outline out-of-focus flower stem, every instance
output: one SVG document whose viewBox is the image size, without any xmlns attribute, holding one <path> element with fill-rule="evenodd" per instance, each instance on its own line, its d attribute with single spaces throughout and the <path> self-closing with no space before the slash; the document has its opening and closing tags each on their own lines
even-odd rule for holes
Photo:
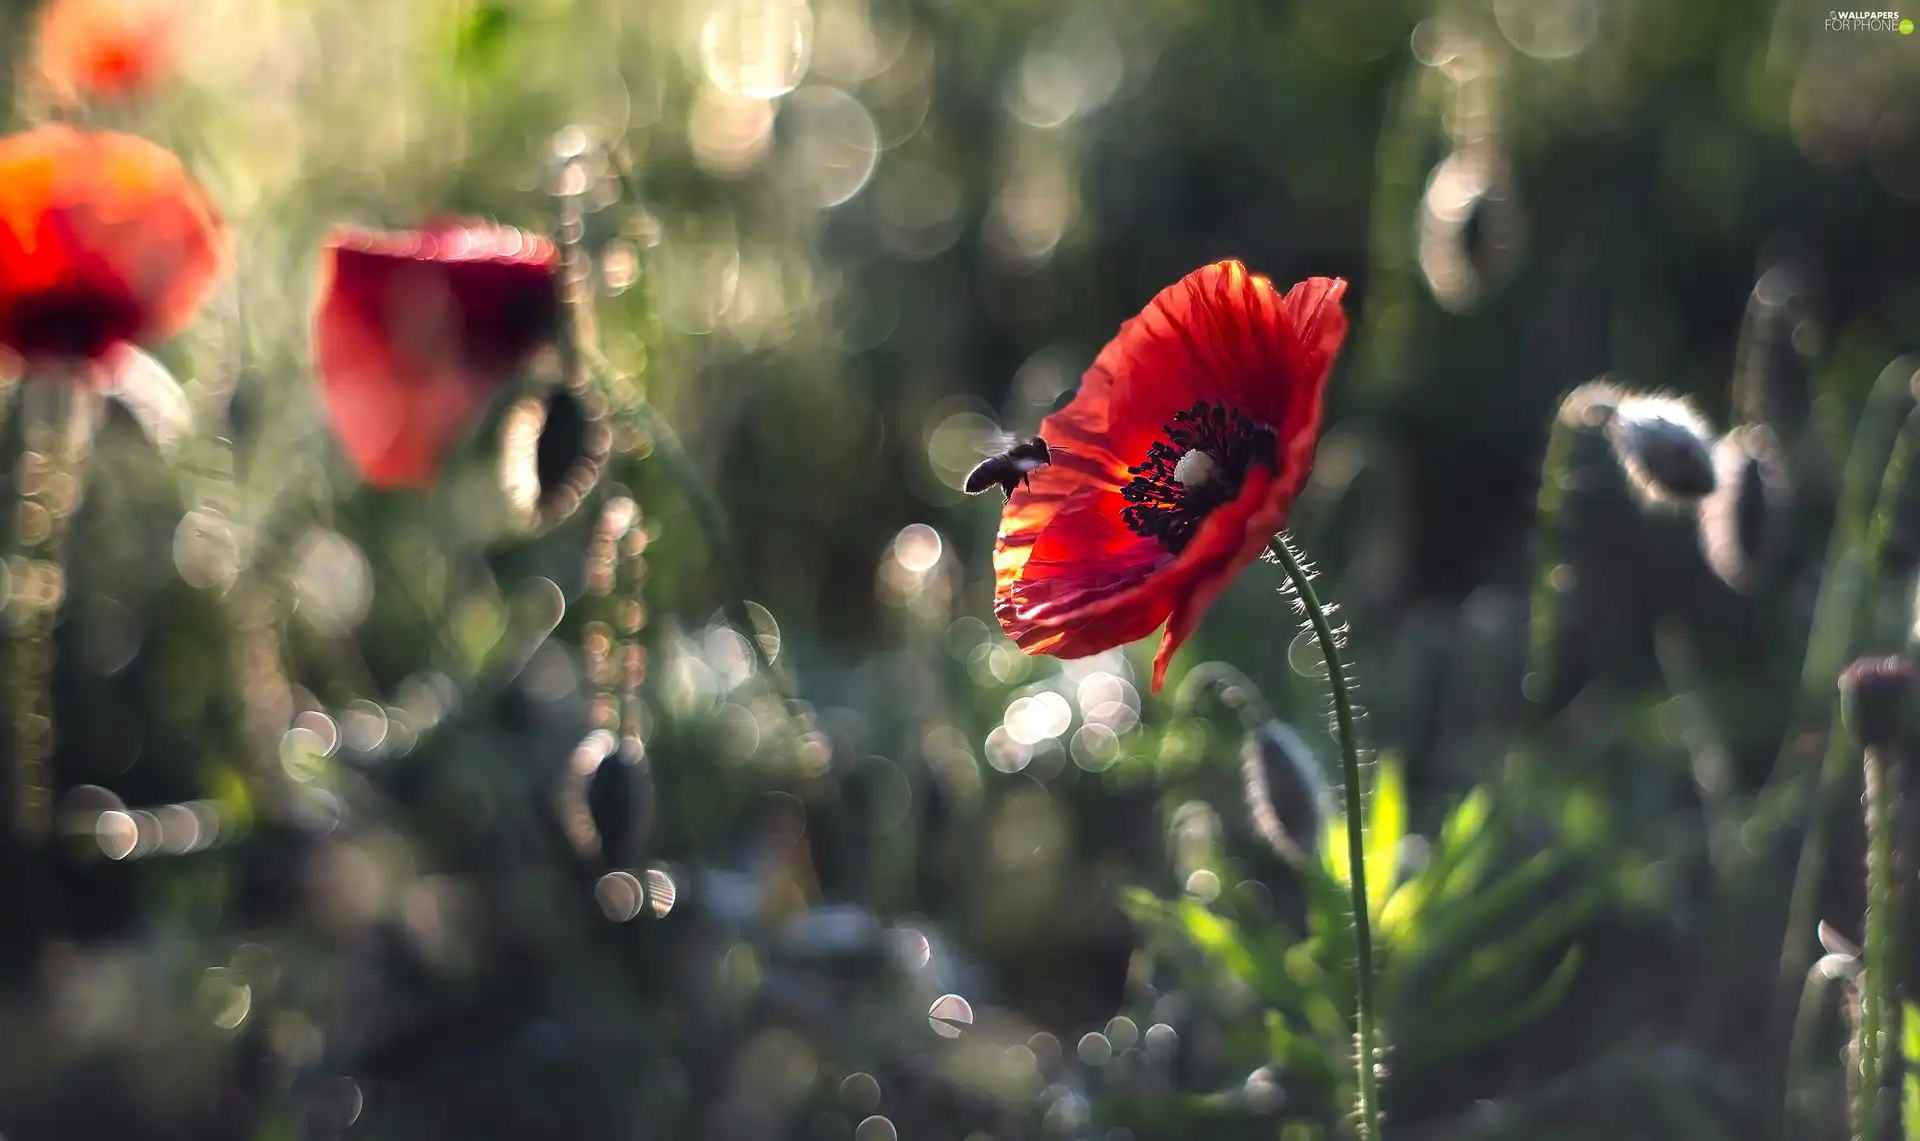
<svg viewBox="0 0 1920 1141">
<path fill-rule="evenodd" d="M 1416 218 L 1424 188 L 1435 109 L 1429 68 L 1417 62 L 1410 64 L 1387 99 L 1388 111 L 1375 149 L 1372 215 L 1374 221 L 1368 242 L 1369 281 L 1376 283 L 1369 291 L 1359 323 L 1366 334 L 1358 339 L 1363 354 L 1356 371 L 1358 387 L 1369 397 L 1385 393 L 1409 373 L 1404 363 L 1412 350 L 1419 272 L 1416 262 L 1413 230 L 1406 220 Z"/>
<path fill-rule="evenodd" d="M 1372 941 L 1365 866 L 1364 801 L 1359 746 L 1353 708 L 1337 637 L 1311 583 L 1311 577 L 1285 536 L 1275 536 L 1268 544 L 1301 600 L 1325 660 L 1342 760 L 1350 869 L 1350 898 L 1356 946 L 1356 1060 L 1357 1070 L 1356 1125 L 1363 1141 L 1379 1139 L 1379 1082 L 1377 1069 Z"/>
<path fill-rule="evenodd" d="M 792 690 L 773 664 L 759 638 L 745 603 L 738 558 L 724 510 L 670 425 L 649 400 L 640 399 L 631 410 L 669 476 L 682 492 L 706 539 L 711 556 L 718 565 L 723 581 L 723 612 L 747 640 L 760 672 L 783 694 Z M 604 375 L 612 372 L 612 367 L 599 350 L 592 308 L 593 293 L 584 255 L 579 248 L 582 226 L 579 195 L 560 193 L 560 241 L 568 256 L 569 336 L 563 338 L 569 376 L 576 370 L 596 370 Z M 624 192 L 636 203 L 640 202 L 638 175 L 616 150 L 605 153 Z M 647 320 L 651 327 L 657 342 L 657 321 Z"/>
<path fill-rule="evenodd" d="M 1769 777 L 1769 790 L 1800 774 L 1794 762 L 1797 734 L 1811 719 L 1812 710 L 1824 708 L 1848 651 L 1849 638 L 1870 576 L 1864 549 L 1872 540 L 1869 528 L 1883 528 L 1891 507 L 1883 493 L 1903 440 L 1910 438 L 1913 400 L 1908 379 L 1886 371 L 1870 391 L 1848 452 L 1835 521 L 1809 631 L 1798 693 L 1786 741 Z M 1910 415 L 1890 439 L 1887 429 L 1903 411 Z"/>
<path fill-rule="evenodd" d="M 784 692 L 790 688 L 764 650 L 746 606 L 739 573 L 739 561 L 723 508 L 671 427 L 651 404 L 643 404 L 637 411 L 652 443 L 654 453 L 681 491 L 702 530 L 723 579 L 724 613 L 750 644 L 757 666 L 772 684 Z"/>
<path fill-rule="evenodd" d="M 1877 1141 L 1879 1107 L 1885 1084 L 1887 1044 L 1898 1041 L 1897 1034 L 1889 1033 L 1890 976 L 1896 969 L 1893 869 L 1893 803 L 1899 793 L 1899 766 L 1892 746 L 1870 745 L 1864 750 L 1865 824 L 1868 846 L 1864 959 L 1858 1044 L 1860 1072 L 1854 1112 L 1854 1136 L 1860 1141 Z"/>
<path fill-rule="evenodd" d="M 18 450 L 11 489 L 13 515 L 6 569 L 11 592 L 4 609 L 8 655 L 8 744 L 14 763 L 12 794 L 16 834 L 31 844 L 46 839 L 51 827 L 53 786 L 47 767 L 54 743 L 50 687 L 54 653 L 53 630 L 64 594 L 64 536 L 82 491 L 98 393 L 65 377 L 28 377 L 7 396 L 18 401 Z"/>
<path fill-rule="evenodd" d="M 1838 674 L 1862 600 L 1879 580 L 1888 537 L 1908 473 L 1920 451 L 1920 407 L 1910 411 L 1893 442 L 1869 522 L 1850 525 L 1845 513 L 1837 525 L 1850 530 L 1858 538 L 1828 563 L 1828 577 L 1845 572 L 1848 582 L 1834 605 L 1827 607 L 1829 583 L 1824 583 L 1809 642 L 1806 672 L 1823 671 L 1829 688 Z M 1773 1011 L 1776 1041 L 1786 1040 L 1786 1058 L 1798 1051 L 1790 1029 L 1800 989 L 1811 961 L 1817 888 L 1823 873 L 1830 826 L 1848 770 L 1852 747 L 1836 706 L 1829 719 L 1824 756 L 1818 768 L 1790 898 Z M 1781 763 L 1761 792 L 1754 819 L 1770 819 L 1774 814 L 1770 802 L 1788 788 Z M 1849 463 L 1849 488 L 1860 473 Z"/>
<path fill-rule="evenodd" d="M 1555 572 L 1559 565 L 1561 516 L 1567 496 L 1574 443 L 1581 427 L 1564 413 L 1555 416 L 1542 465 L 1535 516 L 1535 547 L 1529 623 L 1529 648 L 1521 682 L 1523 695 L 1535 719 L 1544 712 L 1552 694 L 1555 648 L 1560 631 L 1559 615 L 1561 590 L 1555 585 Z"/>
</svg>

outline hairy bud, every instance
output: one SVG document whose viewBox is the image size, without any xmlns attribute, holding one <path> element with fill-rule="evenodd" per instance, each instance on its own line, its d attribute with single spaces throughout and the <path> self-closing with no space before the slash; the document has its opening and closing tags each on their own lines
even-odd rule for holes
<svg viewBox="0 0 1920 1141">
<path fill-rule="evenodd" d="M 1298 865 L 1316 850 L 1321 830 L 1332 809 L 1332 790 L 1317 760 L 1304 740 L 1287 723 L 1272 719 L 1250 732 L 1243 742 L 1242 752 L 1244 793 L 1253 828 L 1283 858 Z"/>
<path fill-rule="evenodd" d="M 1558 418 L 1569 427 L 1600 428 L 1611 418 L 1621 402 L 1629 398 L 1629 393 L 1601 377 L 1581 385 L 1566 395 L 1559 407 Z"/>
<path fill-rule="evenodd" d="M 1751 591 L 1784 549 L 1789 482 L 1773 430 L 1761 424 L 1733 429 L 1715 442 L 1712 452 L 1716 488 L 1700 503 L 1699 530 L 1702 551 L 1713 572 L 1732 589 L 1744 593 Z"/>
<path fill-rule="evenodd" d="M 1695 502 L 1714 491 L 1716 480 L 1711 448 L 1712 433 L 1705 421 L 1685 401 L 1671 397 L 1636 395 L 1620 401 L 1605 430 L 1616 457 L 1643 503 L 1666 506 Z"/>
<path fill-rule="evenodd" d="M 1839 677 L 1840 707 L 1844 725 L 1863 748 L 1876 749 L 1892 745 L 1901 735 L 1908 717 L 1915 676 L 1913 666 L 1901 656 L 1861 657 L 1844 669 Z"/>
</svg>

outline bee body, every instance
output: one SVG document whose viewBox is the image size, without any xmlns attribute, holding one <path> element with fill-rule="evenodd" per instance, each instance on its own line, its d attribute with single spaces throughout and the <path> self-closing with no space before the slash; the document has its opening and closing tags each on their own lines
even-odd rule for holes
<svg viewBox="0 0 1920 1141">
<path fill-rule="evenodd" d="M 1016 485 L 1026 484 L 1031 473 L 1039 467 L 1050 465 L 1052 461 L 1052 450 L 1043 438 L 1036 436 L 1018 440 L 1005 450 L 985 459 L 970 472 L 963 485 L 967 494 L 978 495 L 997 485 L 1009 498 Z"/>
</svg>

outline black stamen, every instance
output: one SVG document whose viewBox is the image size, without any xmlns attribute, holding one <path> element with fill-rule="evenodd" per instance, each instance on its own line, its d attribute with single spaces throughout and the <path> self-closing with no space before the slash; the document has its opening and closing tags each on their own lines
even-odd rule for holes
<svg viewBox="0 0 1920 1141">
<path fill-rule="evenodd" d="M 1179 413 L 1163 429 L 1167 439 L 1153 443 L 1144 462 L 1128 470 L 1135 477 L 1121 491 L 1129 506 L 1122 511 L 1122 518 L 1135 533 L 1158 541 L 1175 554 L 1183 550 L 1209 512 L 1238 495 L 1250 465 L 1261 462 L 1278 475 L 1277 438 L 1274 429 L 1218 402 L 1202 401 Z M 1217 467 L 1211 478 L 1191 487 L 1175 478 L 1175 469 L 1182 458 L 1195 449 L 1209 455 Z"/>
</svg>

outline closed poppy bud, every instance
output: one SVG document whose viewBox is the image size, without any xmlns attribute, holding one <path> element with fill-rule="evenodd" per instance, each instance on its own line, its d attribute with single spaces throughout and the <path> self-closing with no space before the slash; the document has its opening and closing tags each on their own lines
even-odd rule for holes
<svg viewBox="0 0 1920 1141">
<path fill-rule="evenodd" d="M 175 332 L 195 315 L 226 265 L 226 231 L 208 198 L 175 155 L 137 136 L 52 125 L 0 139 L 0 346 L 31 363 L 62 361 L 102 366 L 119 346 L 151 341 Z M 89 378 L 104 380 L 106 369 L 93 368 Z"/>
<path fill-rule="evenodd" d="M 1620 401 L 1607 425 L 1607 435 L 1617 459 L 1642 502 L 1663 506 L 1698 500 L 1714 490 L 1716 479 L 1710 445 L 1712 434 L 1705 422 L 1683 399 L 1638 395 Z"/>
<path fill-rule="evenodd" d="M 1784 548 L 1788 483 L 1777 440 L 1769 427 L 1752 424 L 1729 432 L 1713 445 L 1716 488 L 1700 504 L 1699 532 L 1703 554 L 1714 573 L 1731 588 L 1743 592 L 1749 591 Z"/>
<path fill-rule="evenodd" d="M 384 488 L 431 486 L 448 455 L 538 349 L 556 337 L 560 318 L 559 256 L 548 239 L 480 222 L 448 222 L 406 234 L 337 229 L 325 248 L 323 297 L 315 322 L 316 365 L 334 431 L 346 453 L 367 483 Z"/>
<path fill-rule="evenodd" d="M 583 397 L 565 386 L 557 386 L 542 397 L 530 396 L 516 402 L 503 419 L 501 430 L 501 483 L 511 506 L 528 522 L 544 528 L 570 517 L 599 481 L 611 446 L 611 431 L 596 410 L 597 397 Z"/>
<path fill-rule="evenodd" d="M 1839 676 L 1840 708 L 1844 725 L 1864 749 L 1886 748 L 1898 739 L 1907 722 L 1915 677 L 1913 668 L 1902 656 L 1862 657 L 1848 666 Z"/>
<path fill-rule="evenodd" d="M 614 753 L 603 760 L 589 776 L 584 796 L 590 818 L 599 836 L 601 856 L 607 866 L 617 868 L 634 867 L 643 855 L 651 833 L 654 798 L 653 782 L 644 749 L 637 737 L 623 737 Z"/>
<path fill-rule="evenodd" d="M 1332 810 L 1332 789 L 1306 742 L 1286 723 L 1272 719 L 1249 733 L 1242 744 L 1243 790 L 1253 828 L 1282 858 L 1297 865 L 1316 850 L 1323 827 Z"/>
</svg>

